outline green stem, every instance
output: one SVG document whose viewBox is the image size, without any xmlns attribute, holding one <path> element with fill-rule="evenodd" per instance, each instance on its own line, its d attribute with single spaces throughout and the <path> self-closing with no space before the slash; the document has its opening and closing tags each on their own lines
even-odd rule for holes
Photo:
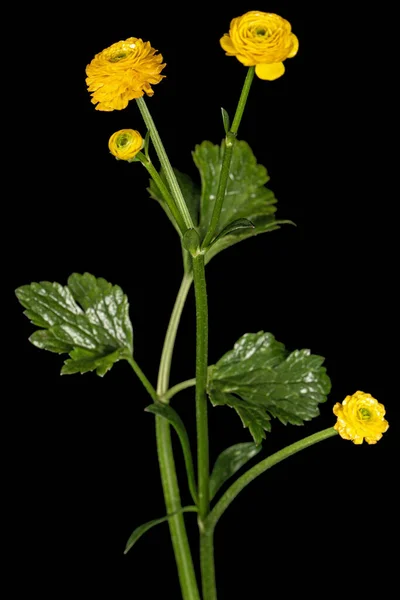
<svg viewBox="0 0 400 600">
<path fill-rule="evenodd" d="M 204 258 L 203 253 L 193 257 L 193 272 L 196 307 L 196 418 L 197 432 L 198 474 L 199 512 L 200 521 L 204 520 L 207 516 L 209 511 L 209 470 L 208 437 L 207 402 L 206 392 L 208 359 L 208 313 Z"/>
<path fill-rule="evenodd" d="M 204 600 L 217 600 L 217 595 L 215 571 L 214 552 L 214 533 L 212 529 L 211 531 L 203 531 L 200 536 L 200 562 L 202 577 L 203 594 Z"/>
<path fill-rule="evenodd" d="M 194 225 L 174 172 L 167 155 L 157 129 L 143 97 L 136 100 L 143 119 L 149 132 L 154 146 L 167 180 L 170 189 L 179 211 L 183 218 L 184 223 L 187 229 L 194 228 Z"/>
<path fill-rule="evenodd" d="M 160 396 L 164 396 L 168 389 L 171 364 L 174 346 L 178 328 L 183 308 L 190 288 L 193 280 L 192 274 L 185 273 L 182 280 L 171 315 L 164 342 L 159 368 L 157 386 L 157 391 Z"/>
<path fill-rule="evenodd" d="M 198 519 L 200 534 L 201 573 L 202 583 L 203 600 L 216 600 L 217 596 L 215 577 L 213 545 L 213 537 L 204 525 L 209 513 L 209 453 L 207 408 L 208 408 L 206 392 L 208 365 L 208 313 L 204 255 L 203 253 L 193 256 L 193 272 L 196 306 L 196 415 L 197 435 L 198 477 L 199 514 Z"/>
<path fill-rule="evenodd" d="M 225 148 L 215 203 L 210 225 L 201 248 L 207 248 L 211 241 L 218 226 L 220 215 L 225 197 L 225 193 L 228 179 L 235 140 L 242 117 L 245 107 L 252 82 L 254 77 L 255 67 L 249 67 L 239 100 L 232 125 L 226 136 L 225 143 Z"/>
<path fill-rule="evenodd" d="M 183 515 L 179 512 L 182 508 L 172 447 L 170 425 L 163 417 L 156 416 L 156 425 L 157 449 L 162 484 L 167 514 L 177 513 L 170 517 L 169 522 L 170 533 L 176 561 L 183 600 L 200 600 L 200 598 Z M 192 280 L 190 275 L 185 274 L 182 281 L 170 319 L 164 342 L 160 363 L 157 386 L 157 392 L 160 398 L 164 395 L 168 388 L 171 363 L 174 345 L 181 315 Z"/>
<path fill-rule="evenodd" d="M 170 426 L 168 422 L 161 417 L 156 416 L 156 425 L 157 450 L 162 484 L 167 514 L 174 515 L 169 518 L 169 524 L 171 539 L 174 551 L 183 600 L 200 600 L 196 578 L 183 515 L 179 512 L 182 508 L 173 453 Z"/>
<path fill-rule="evenodd" d="M 129 355 L 126 359 L 133 369 L 135 373 L 138 377 L 151 397 L 154 403 L 160 400 L 156 391 L 152 385 L 131 355 Z"/>
<path fill-rule="evenodd" d="M 236 135 L 238 131 L 241 121 L 246 104 L 252 82 L 254 78 L 255 71 L 255 67 L 249 67 L 242 90 L 236 110 L 233 122 L 229 131 Z"/>
<path fill-rule="evenodd" d="M 219 519 L 231 503 L 242 490 L 252 481 L 267 470 L 278 463 L 302 450 L 331 437 L 338 434 L 333 427 L 329 428 L 318 432 L 288 446 L 263 460 L 255 466 L 251 468 L 234 482 L 228 489 L 210 513 L 206 521 L 206 531 L 213 531 Z"/>
<path fill-rule="evenodd" d="M 182 235 L 183 235 L 187 228 L 183 219 L 176 205 L 174 200 L 165 184 L 154 166 L 150 160 L 141 152 L 137 153 L 137 157 L 148 172 L 160 191 L 163 197 L 167 204 L 169 209 L 177 224 Z"/>
<path fill-rule="evenodd" d="M 192 378 L 192 379 L 187 380 L 177 384 L 169 389 L 164 395 L 162 399 L 162 401 L 167 402 L 169 402 L 171 398 L 181 391 L 190 387 L 192 387 L 196 385 L 196 378 Z"/>
</svg>

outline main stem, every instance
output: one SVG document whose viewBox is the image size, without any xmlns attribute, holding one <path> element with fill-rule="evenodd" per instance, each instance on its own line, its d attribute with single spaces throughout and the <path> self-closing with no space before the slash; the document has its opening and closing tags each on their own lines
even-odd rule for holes
<svg viewBox="0 0 400 600">
<path fill-rule="evenodd" d="M 137 104 L 148 130 L 165 175 L 172 195 L 176 203 L 178 209 L 183 218 L 186 228 L 194 228 L 194 225 L 174 172 L 167 155 L 157 129 L 143 97 L 137 99 Z"/>
<path fill-rule="evenodd" d="M 193 256 L 193 272 L 196 306 L 196 413 L 197 435 L 199 514 L 198 518 L 200 534 L 200 556 L 203 600 L 217 600 L 213 546 L 213 535 L 208 532 L 205 527 L 205 522 L 209 513 L 209 453 L 208 434 L 207 401 L 206 391 L 207 381 L 208 349 L 208 313 L 204 255 Z"/>
<path fill-rule="evenodd" d="M 171 514 L 181 509 L 181 502 L 172 447 L 170 424 L 161 417 L 156 416 L 156 426 L 157 448 L 162 485 L 167 513 Z M 169 521 L 170 533 L 176 561 L 183 600 L 200 600 L 198 588 L 183 515 L 175 514 Z M 176 336 L 182 312 L 192 281 L 192 276 L 185 273 L 171 315 L 164 342 L 160 363 L 157 385 L 157 393 L 160 398 L 165 394 L 168 388 L 171 363 Z"/>
<path fill-rule="evenodd" d="M 206 394 L 208 355 L 208 313 L 206 283 L 205 274 L 204 255 L 201 254 L 193 258 L 193 272 L 196 307 L 196 391 L 195 396 L 196 402 L 197 445 L 198 467 L 199 518 L 201 524 L 207 516 L 209 511 L 209 462 L 208 439 L 207 400 Z"/>
<path fill-rule="evenodd" d="M 220 216 L 225 196 L 226 188 L 230 170 L 230 166 L 233 152 L 234 144 L 238 130 L 243 114 L 255 72 L 255 67 L 249 67 L 239 100 L 232 125 L 229 131 L 226 135 L 225 144 L 225 148 L 215 203 L 210 226 L 201 247 L 206 248 L 210 243 L 218 226 Z"/>
</svg>

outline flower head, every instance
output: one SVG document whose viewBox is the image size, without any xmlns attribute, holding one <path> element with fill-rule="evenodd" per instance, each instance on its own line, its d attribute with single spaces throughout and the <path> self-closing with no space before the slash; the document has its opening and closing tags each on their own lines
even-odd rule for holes
<svg viewBox="0 0 400 600">
<path fill-rule="evenodd" d="M 165 65 L 161 54 L 156 54 L 157 50 L 151 47 L 150 43 L 131 37 L 126 40 L 115 43 L 96 55 L 86 69 L 88 89 L 92 96 L 92 103 L 97 105 L 95 109 L 105 111 L 120 110 L 126 108 L 130 100 L 141 97 L 145 94 L 152 96 L 154 92 L 150 86 L 160 82 L 164 76 L 160 74 Z"/>
<path fill-rule="evenodd" d="M 117 159 L 122 160 L 130 161 L 135 158 L 135 157 L 142 148 L 144 143 L 141 135 L 138 131 L 130 129 L 123 129 L 116 132 L 110 137 L 108 146 L 110 151 Z"/>
<path fill-rule="evenodd" d="M 339 433 L 341 437 L 347 440 L 351 440 L 356 444 L 362 444 L 364 439 L 369 444 L 374 444 L 381 439 L 383 433 L 387 431 L 389 424 L 384 418 L 385 412 L 385 407 L 370 395 L 358 390 L 355 394 L 346 397 L 342 404 L 336 403 L 333 408 L 333 412 L 338 418 L 334 428 Z"/>
<path fill-rule="evenodd" d="M 285 68 L 283 64 L 284 60 L 295 56 L 298 50 L 299 44 L 297 37 L 291 31 L 291 25 L 288 21 L 276 14 L 257 11 L 250 11 L 239 17 L 235 18 L 231 21 L 229 33 L 221 37 L 220 44 L 228 56 L 234 56 L 246 66 L 255 66 L 255 72 L 258 77 L 265 80 L 275 80 L 284 74 Z"/>
</svg>

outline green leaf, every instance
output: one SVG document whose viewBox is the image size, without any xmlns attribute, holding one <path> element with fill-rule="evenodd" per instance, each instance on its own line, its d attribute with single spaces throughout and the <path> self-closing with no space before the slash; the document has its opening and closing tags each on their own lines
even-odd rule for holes
<svg viewBox="0 0 400 600">
<path fill-rule="evenodd" d="M 218 457 L 210 477 L 210 501 L 214 497 L 223 484 L 231 477 L 252 458 L 262 450 L 261 445 L 257 445 L 252 442 L 246 443 L 239 443 L 232 446 L 223 451 Z"/>
<path fill-rule="evenodd" d="M 226 134 L 229 132 L 230 128 L 230 119 L 228 113 L 225 109 L 221 107 L 222 118 L 223 120 L 224 130 Z"/>
<path fill-rule="evenodd" d="M 282 423 L 299 425 L 319 415 L 318 404 L 326 401 L 331 385 L 323 364 L 325 358 L 310 354 L 309 350 L 299 350 L 289 353 L 281 343 L 277 342 L 272 334 L 261 332 L 254 334 L 246 334 L 237 341 L 233 349 L 225 354 L 209 371 L 208 392 L 213 405 L 228 405 L 234 408 L 240 416 L 245 427 L 248 427 L 256 443 L 260 444 L 266 432 L 271 430 L 271 417 L 278 418 Z"/>
<path fill-rule="evenodd" d="M 222 211 L 217 231 L 217 235 L 232 221 L 241 218 L 245 218 L 253 222 L 254 217 L 267 216 L 271 217 L 276 211 L 275 205 L 277 201 L 272 191 L 264 186 L 270 180 L 267 171 L 264 167 L 258 164 L 248 144 L 243 141 L 236 141 L 234 146 L 229 177 Z M 220 146 L 207 141 L 195 147 L 193 154 L 194 161 L 200 172 L 202 185 L 201 198 L 201 211 L 200 226 L 201 234 L 205 234 L 211 220 L 215 202 L 225 147 L 224 140 Z"/>
<path fill-rule="evenodd" d="M 150 521 L 142 525 L 135 529 L 127 541 L 124 553 L 126 555 L 129 551 L 142 535 L 155 526 L 164 522 L 167 522 L 171 517 L 181 513 L 192 512 L 198 512 L 197 506 L 187 506 L 189 507 L 184 507 L 180 510 L 168 516 Z"/>
<path fill-rule="evenodd" d="M 270 217 L 262 218 L 253 218 L 252 220 L 254 227 L 253 229 L 237 230 L 223 237 L 218 236 L 218 239 L 209 247 L 205 256 L 205 263 L 208 264 L 212 258 L 222 251 L 239 242 L 263 233 L 280 229 L 280 225 L 287 224 L 295 225 L 291 220 L 276 220 Z"/>
<path fill-rule="evenodd" d="M 199 217 L 200 195 L 200 191 L 198 187 L 189 176 L 175 169 L 174 170 L 175 174 L 192 219 L 195 226 L 197 226 Z M 158 201 L 172 222 L 172 217 L 168 207 L 158 187 L 153 180 L 150 180 L 150 184 L 148 190 L 149 193 L 152 198 Z M 164 173 L 161 169 L 160 176 L 167 187 L 169 189 L 168 183 Z"/>
<path fill-rule="evenodd" d="M 236 141 L 234 145 L 230 174 L 220 220 L 216 233 L 217 240 L 210 246 L 205 257 L 206 263 L 223 250 L 241 241 L 259 234 L 278 229 L 284 224 L 295 224 L 289 220 L 276 220 L 275 216 L 277 200 L 272 191 L 264 186 L 270 179 L 264 166 L 258 164 L 248 144 L 243 141 Z M 201 182 L 201 196 L 197 186 L 190 177 L 174 170 L 194 223 L 198 228 L 200 214 L 199 238 L 203 239 L 209 226 L 216 197 L 225 144 L 215 145 L 208 141 L 204 141 L 194 149 L 193 159 L 200 172 Z M 222 231 L 231 223 L 244 218 L 253 224 L 255 228 L 236 229 L 221 236 Z M 151 181 L 148 190 L 151 196 L 159 202 L 171 220 L 172 218 L 157 186 Z M 186 270 L 190 270 L 190 263 L 186 261 Z M 166 184 L 165 176 L 160 174 Z"/>
<path fill-rule="evenodd" d="M 278 229 L 281 224 L 292 222 L 285 220 L 276 221 L 275 216 L 277 200 L 272 191 L 264 185 L 270 180 L 266 168 L 258 164 L 252 150 L 245 141 L 237 141 L 234 145 L 230 172 L 224 202 L 218 227 L 216 233 L 218 239 L 211 247 L 206 255 L 206 262 L 221 251 L 238 242 L 261 233 Z M 200 172 L 202 187 L 201 198 L 200 237 L 203 238 L 209 226 L 217 194 L 219 179 L 225 147 L 225 141 L 220 145 L 215 145 L 207 140 L 196 146 L 193 156 L 194 161 Z M 234 231 L 220 238 L 219 235 L 233 220 L 246 219 L 254 225 L 254 229 L 240 230 Z"/>
<path fill-rule="evenodd" d="M 150 412 L 167 420 L 175 429 L 181 442 L 187 474 L 189 488 L 192 498 L 196 505 L 198 504 L 198 499 L 194 471 L 193 462 L 188 435 L 184 423 L 176 411 L 170 405 L 158 403 L 150 405 L 145 409 L 146 412 Z"/>
<path fill-rule="evenodd" d="M 247 219 L 242 218 L 234 221 L 228 224 L 214 240 L 212 243 L 216 242 L 220 239 L 232 233 L 237 230 L 248 229 L 254 229 L 254 225 Z"/>
<path fill-rule="evenodd" d="M 89 273 L 81 274 L 75 273 L 68 278 L 68 285 L 64 287 L 57 283 L 43 282 L 22 286 L 16 290 L 17 297 L 22 305 L 27 309 L 24 314 L 37 326 L 43 328 L 34 332 L 30 338 L 31 343 L 40 348 L 59 353 L 68 353 L 71 357 L 66 360 L 61 374 L 82 373 L 95 370 L 98 375 L 103 376 L 115 362 L 133 353 L 133 334 L 128 312 L 128 300 L 119 286 L 114 286 L 102 278 L 96 278 Z"/>
</svg>

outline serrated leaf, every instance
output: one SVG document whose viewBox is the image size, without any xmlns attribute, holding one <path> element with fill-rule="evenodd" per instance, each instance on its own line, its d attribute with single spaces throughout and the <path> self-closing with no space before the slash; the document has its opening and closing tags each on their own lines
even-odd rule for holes
<svg viewBox="0 0 400 600">
<path fill-rule="evenodd" d="M 172 516 L 183 513 L 190 512 L 198 512 L 197 507 L 193 506 L 187 506 L 189 507 L 184 507 L 180 510 L 168 516 L 150 521 L 142 525 L 135 529 L 127 541 L 124 553 L 125 555 L 129 551 L 142 535 L 155 526 L 164 522 L 167 522 Z"/>
<path fill-rule="evenodd" d="M 235 141 L 229 179 L 219 225 L 215 233 L 218 238 L 209 248 L 205 256 L 206 263 L 223 250 L 241 241 L 262 233 L 279 229 L 282 224 L 295 224 L 289 220 L 275 220 L 276 200 L 273 191 L 264 186 L 270 179 L 264 166 L 258 164 L 248 144 L 243 141 Z M 190 177 L 175 170 L 176 175 L 196 228 L 199 221 L 198 216 L 200 211 L 200 238 L 203 239 L 210 222 L 216 197 L 225 144 L 215 145 L 207 140 L 194 148 L 193 159 L 200 172 L 201 182 L 201 196 L 197 186 Z M 221 233 L 230 223 L 244 218 L 254 224 L 254 228 L 235 230 L 221 237 Z M 151 196 L 159 202 L 173 223 L 173 220 L 157 186 L 152 180 L 148 189 Z M 185 271 L 190 271 L 190 262 L 186 261 Z M 166 177 L 161 172 L 164 182 Z"/>
<path fill-rule="evenodd" d="M 86 273 L 71 275 L 65 287 L 57 283 L 43 282 L 22 286 L 15 291 L 20 303 L 26 308 L 25 315 L 36 325 L 43 328 L 34 332 L 29 339 L 36 347 L 59 353 L 69 353 L 70 357 L 66 361 L 61 373 L 66 374 L 96 370 L 98 375 L 104 375 L 114 363 L 133 352 L 133 335 L 128 313 L 129 304 L 126 297 L 119 286 L 114 286 L 101 278 Z"/>
<path fill-rule="evenodd" d="M 270 431 L 271 426 L 270 421 L 271 417 L 277 418 L 284 424 L 289 423 L 299 425 L 319 415 L 318 404 L 326 401 L 331 385 L 323 364 L 325 358 L 310 354 L 310 350 L 297 350 L 291 353 L 269 333 L 260 332 L 256 334 L 246 334 L 237 341 L 233 349 L 225 354 L 210 371 L 209 376 L 208 391 L 211 401 L 215 405 L 226 404 L 234 408 L 241 418 L 244 426 L 249 428 L 256 444 L 260 444 L 265 435 L 265 431 Z"/>
<path fill-rule="evenodd" d="M 170 405 L 158 403 L 150 405 L 145 409 L 146 412 L 150 412 L 167 420 L 175 429 L 180 440 L 183 452 L 187 475 L 189 488 L 192 498 L 197 506 L 198 500 L 197 492 L 192 455 L 188 435 L 184 423 L 176 411 Z"/>
<path fill-rule="evenodd" d="M 262 449 L 261 445 L 257 445 L 252 442 L 246 443 L 239 443 L 232 446 L 223 451 L 218 457 L 213 468 L 210 478 L 210 500 L 212 500 L 223 484 Z"/>
<path fill-rule="evenodd" d="M 276 211 L 275 205 L 277 201 L 272 191 L 264 186 L 270 180 L 266 168 L 258 164 L 255 157 L 247 143 L 243 141 L 237 141 L 234 145 L 231 163 L 230 173 L 227 185 L 224 202 L 216 236 L 232 221 L 241 218 L 246 218 L 252 222 L 257 217 L 272 216 Z M 193 154 L 194 161 L 200 172 L 202 182 L 200 231 L 204 235 L 210 223 L 216 198 L 219 179 L 225 148 L 225 141 L 219 146 L 206 141 L 195 147 Z"/>
<path fill-rule="evenodd" d="M 198 223 L 200 200 L 200 191 L 198 187 L 189 176 L 175 169 L 174 172 L 186 203 L 195 227 Z M 171 222 L 174 223 L 172 216 L 166 203 L 158 187 L 154 181 L 150 180 L 148 191 L 151 197 L 159 202 L 166 213 Z M 169 187 L 164 172 L 161 169 L 160 176 L 168 189 Z"/>
<path fill-rule="evenodd" d="M 230 119 L 228 113 L 225 109 L 221 107 L 222 118 L 223 122 L 224 130 L 226 134 L 229 132 L 230 128 Z"/>
</svg>

